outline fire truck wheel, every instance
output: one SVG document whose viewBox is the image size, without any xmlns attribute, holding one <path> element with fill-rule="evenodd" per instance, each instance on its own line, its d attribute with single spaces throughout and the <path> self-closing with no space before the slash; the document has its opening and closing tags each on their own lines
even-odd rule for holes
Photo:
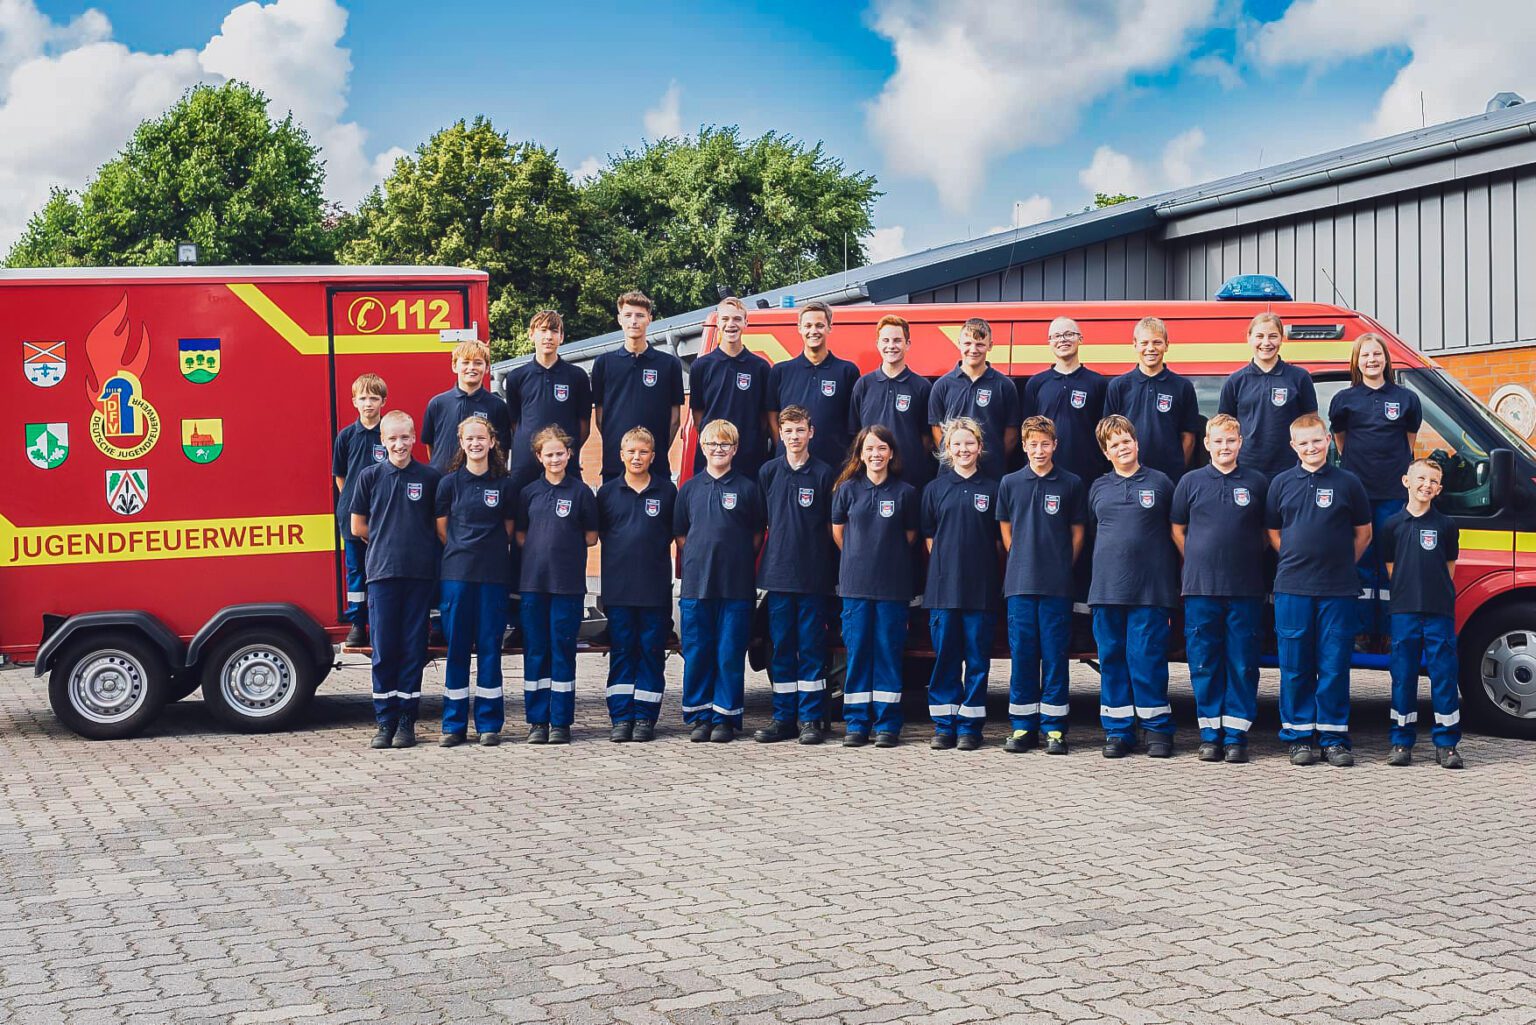
<svg viewBox="0 0 1536 1025">
<path fill-rule="evenodd" d="M 290 727 L 305 710 L 315 690 L 317 675 L 302 643 L 291 634 L 265 626 L 233 631 L 210 646 L 203 661 L 202 682 L 204 702 L 220 723 L 245 732 L 266 732 Z"/>
<path fill-rule="evenodd" d="M 1473 620 L 1458 639 L 1463 707 L 1468 718 L 1489 732 L 1524 739 L 1536 739 L 1536 603 L 1523 602 L 1496 609 Z"/>
<path fill-rule="evenodd" d="M 49 679 L 49 699 L 55 715 L 68 729 L 85 738 L 95 740 L 123 739 L 139 734 L 159 715 L 166 703 L 170 686 L 170 671 L 163 654 L 150 642 L 133 631 L 109 631 L 85 635 L 68 644 L 54 664 Z"/>
</svg>

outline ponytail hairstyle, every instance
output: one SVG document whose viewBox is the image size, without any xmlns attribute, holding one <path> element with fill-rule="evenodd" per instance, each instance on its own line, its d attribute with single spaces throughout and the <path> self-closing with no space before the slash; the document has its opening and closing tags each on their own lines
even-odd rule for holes
<svg viewBox="0 0 1536 1025">
<path fill-rule="evenodd" d="M 891 431 L 882 424 L 872 424 L 859 431 L 850 448 L 848 460 L 834 484 L 834 491 L 864 472 L 862 450 L 866 439 L 872 435 L 888 445 L 892 453 L 887 472 L 894 477 L 899 477 L 901 473 L 901 464 L 896 441 Z"/>
<path fill-rule="evenodd" d="M 488 474 L 492 479 L 506 476 L 508 472 L 506 459 L 498 444 L 498 436 L 494 427 L 486 417 L 475 414 L 462 419 L 456 428 L 456 440 L 461 444 L 465 427 L 477 424 L 483 426 L 488 433 L 491 448 L 488 453 Z M 448 468 L 449 474 L 467 465 L 466 455 L 461 445 L 451 458 Z"/>
</svg>

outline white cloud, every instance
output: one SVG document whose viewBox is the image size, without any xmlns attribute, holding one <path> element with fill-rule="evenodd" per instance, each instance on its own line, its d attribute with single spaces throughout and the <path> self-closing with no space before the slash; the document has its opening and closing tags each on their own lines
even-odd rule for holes
<svg viewBox="0 0 1536 1025">
<path fill-rule="evenodd" d="M 867 256 L 869 263 L 876 263 L 902 256 L 907 253 L 904 236 L 905 230 L 904 226 L 892 226 L 884 228 L 875 228 L 864 241 Z"/>
<path fill-rule="evenodd" d="M 1212 54 L 1195 59 L 1188 68 L 1193 75 L 1214 79 L 1224 90 L 1233 90 L 1242 85 L 1242 76 L 1235 66 L 1224 58 Z"/>
<path fill-rule="evenodd" d="M 584 159 L 580 163 L 572 173 L 572 177 L 578 185 L 597 177 L 603 167 L 603 163 L 596 155 L 590 155 Z"/>
<path fill-rule="evenodd" d="M 1058 141 L 1073 130 L 1083 109 L 1125 84 L 1134 74 L 1165 69 L 1181 59 L 1191 33 L 1213 21 L 1218 0 L 1025 0 L 1005 5 L 986 0 L 879 0 L 873 27 L 892 42 L 897 68 L 867 112 L 868 125 L 894 171 L 931 179 L 946 207 L 964 211 L 983 183 L 988 162 L 1024 147 Z"/>
<path fill-rule="evenodd" d="M 123 146 L 141 121 L 159 116 L 192 85 L 241 78 L 261 90 L 270 98 L 272 114 L 279 117 L 291 110 L 321 149 L 326 164 L 328 197 L 350 205 L 360 198 L 403 151 L 395 149 L 369 156 L 365 130 L 344 119 L 351 64 L 349 51 L 339 45 L 348 17 L 335 0 L 283 0 L 235 5 L 217 32 L 200 50 L 187 48 L 164 54 L 137 52 L 111 40 L 111 26 L 105 15 L 92 9 L 61 26 L 37 10 L 34 0 L 0 0 L 0 139 L 5 139 L 5 158 L 0 163 L 0 252 L 11 244 L 52 187 L 79 188 Z"/>
<path fill-rule="evenodd" d="M 1107 145 L 1101 145 L 1095 151 L 1090 165 L 1079 172 L 1078 177 L 1080 182 L 1089 193 L 1117 194 L 1122 193 L 1140 196 L 1147 193 L 1150 180 L 1146 171 L 1127 155 Z"/>
<path fill-rule="evenodd" d="M 1162 156 L 1162 165 L 1165 188 L 1179 188 L 1194 184 L 1200 178 L 1193 166 L 1201 155 L 1206 141 L 1204 133 L 1198 126 L 1175 137 L 1166 144 Z"/>
<path fill-rule="evenodd" d="M 1142 197 L 1192 184 L 1206 177 L 1198 168 L 1206 139 L 1202 129 L 1194 127 L 1169 140 L 1164 146 L 1158 166 L 1149 166 L 1107 145 L 1097 147 L 1089 166 L 1079 172 L 1078 179 L 1088 193 L 1125 194 Z"/>
<path fill-rule="evenodd" d="M 1049 197 L 1038 194 L 1034 194 L 1026 199 L 1015 201 L 1013 210 L 1012 227 L 1023 227 L 1049 220 L 1054 216 L 1053 202 Z"/>
<path fill-rule="evenodd" d="M 682 135 L 680 108 L 680 87 L 677 81 L 672 81 L 656 107 L 646 111 L 643 116 L 643 124 L 646 136 L 652 140 L 670 137 L 674 138 Z"/>
<path fill-rule="evenodd" d="M 1251 37 L 1247 56 L 1257 64 L 1273 70 L 1298 65 L 1321 68 L 1348 60 L 1393 51 L 1404 51 L 1409 57 L 1380 99 L 1368 129 L 1372 135 L 1381 136 L 1480 113 L 1494 93 L 1509 90 L 1536 100 L 1536 66 L 1530 59 L 1536 47 L 1536 6 L 1525 0 L 1480 0 L 1471 4 L 1455 4 L 1437 0 L 1399 0 L 1391 5 L 1368 0 L 1297 0 L 1279 20 L 1259 27 Z"/>
</svg>

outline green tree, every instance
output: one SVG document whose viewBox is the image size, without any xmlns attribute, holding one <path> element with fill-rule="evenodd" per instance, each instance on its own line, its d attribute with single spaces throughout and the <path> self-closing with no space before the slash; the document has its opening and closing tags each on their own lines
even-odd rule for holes
<svg viewBox="0 0 1536 1025">
<path fill-rule="evenodd" d="M 1092 209 L 1100 209 L 1136 200 L 1138 196 L 1121 193 L 1117 194 L 1109 194 L 1096 192 Z"/>
<path fill-rule="evenodd" d="M 526 323 L 541 308 L 558 308 L 566 318 L 568 335 L 599 330 L 613 318 L 582 299 L 591 266 L 583 241 L 583 206 L 579 191 L 552 152 L 531 143 L 513 143 L 482 116 L 467 124 L 463 119 L 434 134 L 410 156 L 399 160 L 390 174 L 336 230 L 349 238 L 336 253 L 341 263 L 414 263 L 478 268 L 490 274 L 490 330 L 496 359 L 527 350 Z"/>
<path fill-rule="evenodd" d="M 744 141 L 736 127 L 702 127 L 695 138 L 662 139 L 613 159 L 583 190 L 589 206 L 590 248 L 598 268 L 593 280 L 606 314 L 614 297 L 630 287 L 642 287 L 666 314 L 714 304 L 719 284 L 747 294 L 842 270 L 846 266 L 861 266 L 867 258 L 862 240 L 871 230 L 872 205 L 879 195 L 873 175 L 849 171 L 818 144 L 812 148 L 773 132 Z"/>
<path fill-rule="evenodd" d="M 9 266 L 153 265 L 174 263 L 177 241 L 196 242 L 206 263 L 312 263 L 328 260 L 333 249 L 322 194 L 324 171 L 316 148 L 290 115 L 278 122 L 269 117 L 266 97 L 240 82 L 196 87 L 159 118 L 142 122 L 121 154 L 104 164 L 79 195 L 56 188 L 7 255 Z"/>
</svg>

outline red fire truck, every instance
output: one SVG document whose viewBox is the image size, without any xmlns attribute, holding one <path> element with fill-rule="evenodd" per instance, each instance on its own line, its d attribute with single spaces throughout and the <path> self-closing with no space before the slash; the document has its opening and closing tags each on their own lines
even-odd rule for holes
<svg viewBox="0 0 1536 1025">
<path fill-rule="evenodd" d="M 50 701 L 61 722 L 87 738 L 115 738 L 136 734 L 172 702 L 198 689 L 219 720 L 241 729 L 277 729 L 295 722 L 334 663 L 333 641 L 345 633 L 330 454 L 333 437 L 354 416 L 349 384 L 364 371 L 381 373 L 389 387 L 387 407 L 420 416 L 430 396 L 453 385 L 448 353 L 459 340 L 487 335 L 487 275 L 458 269 L 398 267 L 180 267 L 0 271 L 0 348 L 21 361 L 0 389 L 11 441 L 0 452 L 0 655 L 50 674 Z"/>
</svg>

